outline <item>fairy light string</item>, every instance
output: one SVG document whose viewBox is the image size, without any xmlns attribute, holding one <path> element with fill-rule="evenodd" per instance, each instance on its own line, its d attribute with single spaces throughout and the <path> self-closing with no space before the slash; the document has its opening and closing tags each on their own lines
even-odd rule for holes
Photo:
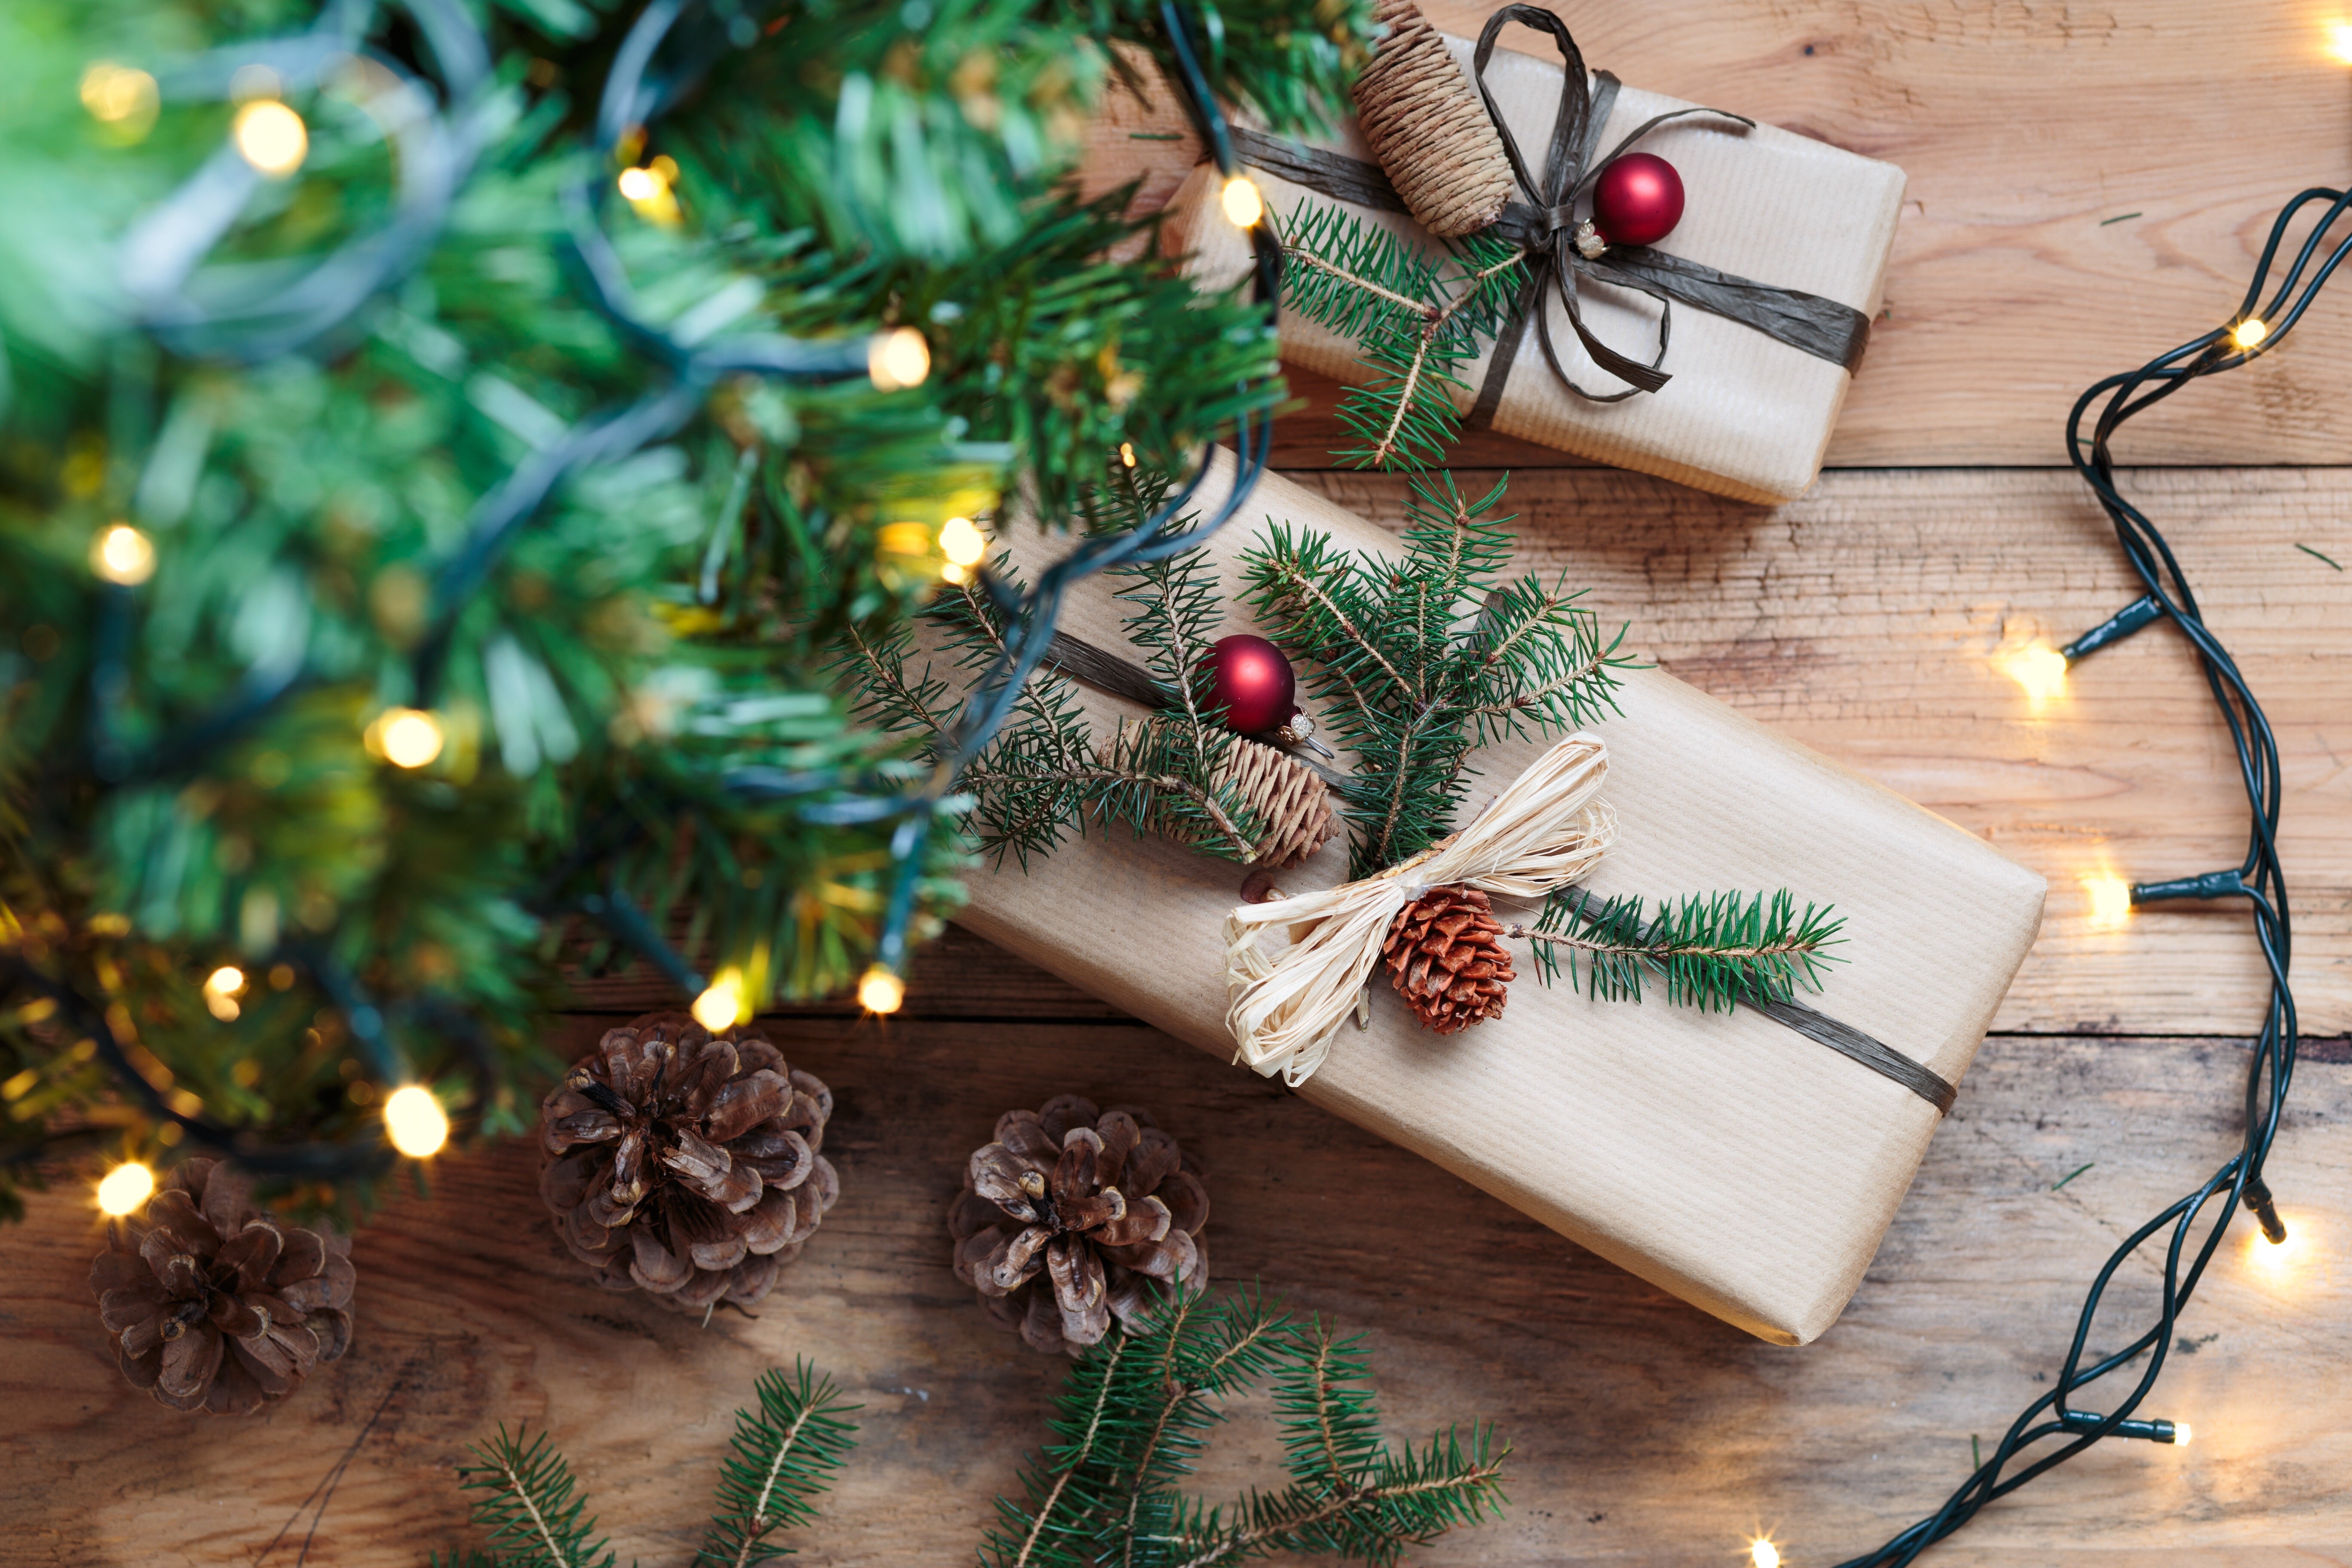
<svg viewBox="0 0 2352 1568">
<path fill-rule="evenodd" d="M 2273 223 L 2242 301 L 2231 320 L 2131 371 L 2103 378 L 2082 394 L 2068 417 L 2069 458 L 2113 523 L 2118 542 L 2144 595 L 2054 654 L 2064 668 L 2158 622 L 2170 624 L 2192 647 L 2232 749 L 2248 806 L 2248 847 L 2237 866 L 2127 885 L 2130 908 L 2181 900 L 2243 900 L 2271 986 L 2248 1070 L 2239 1148 L 2197 1186 L 2130 1233 L 2094 1277 L 2053 1388 L 2026 1406 L 1965 1482 L 1936 1511 L 1839 1568 L 1903 1568 L 1973 1519 L 1986 1506 L 2111 1436 L 2184 1446 L 2192 1436 L 2188 1422 L 2138 1416 L 2175 1344 L 2177 1323 L 2241 1208 L 2252 1213 L 2268 1247 L 2284 1246 L 2290 1236 L 2263 1173 L 2292 1082 L 2298 1042 L 2295 1005 L 2288 978 L 2292 917 L 2275 838 L 2283 795 L 2279 754 L 2272 727 L 2233 658 L 2204 620 L 2185 572 L 2166 537 L 2119 486 L 2112 441 L 2131 417 L 2206 377 L 2237 369 L 2280 347 L 2332 275 L 2352 252 L 2352 233 L 2327 244 L 2352 203 L 2352 193 L 2313 187 L 2289 201 Z M 2126 1262 L 2154 1243 L 2162 1246 L 2160 1304 L 2155 1321 L 2118 1350 L 2095 1357 L 2086 1349 L 2108 1286 Z M 2293 226 L 2308 213 L 2315 220 L 2266 303 L 2262 297 Z M 2105 1394 L 2105 1412 L 2084 1408 L 2085 1398 Z"/>
</svg>

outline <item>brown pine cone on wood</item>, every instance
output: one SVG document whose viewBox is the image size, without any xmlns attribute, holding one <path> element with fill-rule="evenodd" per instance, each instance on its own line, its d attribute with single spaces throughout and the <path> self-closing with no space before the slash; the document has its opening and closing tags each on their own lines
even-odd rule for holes
<svg viewBox="0 0 2352 1568">
<path fill-rule="evenodd" d="M 1384 942 L 1385 963 L 1395 986 L 1424 1026 L 1441 1034 L 1451 1034 L 1503 1012 L 1508 982 L 1516 976 L 1512 960 L 1487 894 L 1463 885 L 1433 888 L 1398 913 Z"/>
<path fill-rule="evenodd" d="M 789 1068 L 775 1045 L 739 1026 L 716 1037 L 684 1015 L 656 1013 L 609 1032 L 542 1101 L 542 1194 L 566 1247 L 611 1290 L 642 1289 L 667 1306 L 706 1314 L 722 1300 L 744 1307 L 764 1297 L 839 1196 L 838 1174 L 819 1151 L 834 1100 L 825 1084 L 808 1072 Z"/>
<path fill-rule="evenodd" d="M 1208 1260 L 1199 1236 L 1208 1215 L 1208 1198 L 1191 1159 L 1145 1113 L 1123 1107 L 1102 1112 L 1083 1097 L 1061 1094 L 1034 1112 L 1014 1110 L 998 1120 L 993 1141 L 971 1153 L 963 1188 L 948 1215 L 957 1277 L 975 1288 L 992 1316 L 1038 1351 L 1075 1353 L 1104 1338 L 1114 1318 L 1132 1326 L 1150 1316 L 1154 1287 L 1198 1290 L 1206 1282 Z"/>
<path fill-rule="evenodd" d="M 139 1217 L 109 1227 L 109 1249 L 94 1260 L 89 1278 L 125 1377 L 173 1409 L 247 1415 L 292 1393 L 315 1364 L 339 1360 L 350 1344 L 354 1277 L 349 1241 L 326 1224 L 295 1226 L 251 1205 L 249 1181 L 212 1158 L 193 1158 L 173 1168 Z"/>
</svg>

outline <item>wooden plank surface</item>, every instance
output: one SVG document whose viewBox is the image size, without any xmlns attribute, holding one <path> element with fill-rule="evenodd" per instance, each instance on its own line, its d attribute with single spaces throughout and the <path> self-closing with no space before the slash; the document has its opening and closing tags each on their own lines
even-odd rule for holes
<svg viewBox="0 0 2352 1568">
<path fill-rule="evenodd" d="M 450 1467 L 501 1418 L 553 1428 L 628 1561 L 684 1563 L 735 1404 L 759 1369 L 812 1356 L 865 1403 L 863 1443 L 803 1562 L 866 1567 L 965 1561 L 1019 1451 L 1034 1445 L 1058 1367 L 995 1329 L 949 1272 L 942 1215 L 963 1161 L 1000 1111 L 1067 1089 L 1149 1104 L 1208 1167 L 1212 1268 L 1223 1282 L 1258 1280 L 1370 1337 L 1396 1434 L 1491 1415 L 1513 1445 L 1508 1519 L 1415 1555 L 1423 1564 L 1730 1564 L 1751 1530 L 1770 1528 L 1799 1568 L 1859 1551 L 1925 1510 L 1967 1469 L 1971 1433 L 1987 1437 L 2047 1384 L 2084 1280 L 2116 1237 L 2226 1157 L 2244 1052 L 2232 1041 L 1995 1037 L 1845 1321 L 1811 1348 L 1769 1347 L 1661 1294 L 1422 1163 L 1255 1079 L 1137 1026 L 1100 1021 L 877 1025 L 798 1018 L 772 1025 L 788 1055 L 834 1085 L 840 1107 L 827 1140 L 845 1195 L 757 1322 L 723 1315 L 708 1327 L 580 1282 L 542 1225 L 530 1149 L 518 1146 L 441 1163 L 430 1199 L 399 1199 L 362 1236 L 355 1351 L 265 1420 L 191 1422 L 119 1382 L 81 1279 L 97 1242 L 82 1192 L 37 1195 L 0 1294 L 0 1563 L 25 1568 L 296 1563 L 408 1568 L 464 1532 Z M 2352 1054 L 2336 1047 L 2307 1065 L 2273 1175 L 2304 1251 L 2280 1274 L 2256 1268 L 2240 1226 L 2188 1319 L 2156 1413 L 2195 1423 L 2194 1446 L 2113 1445 L 1990 1512 L 1937 1565 L 2352 1563 L 2352 1430 L 2341 1418 L 2341 1373 L 2352 1333 Z M 1255 1405 L 1213 1449 L 1203 1489 L 1227 1495 L 1264 1471 L 1274 1445 Z M 2132 1268 L 2095 1345 L 2138 1326 L 2150 1273 Z M 932 984 L 915 998 L 919 1011 L 953 1015 L 966 1005 L 954 984 Z"/>
<path fill-rule="evenodd" d="M 2257 5 L 2166 0 L 2112 5 L 2055 0 L 1656 0 L 1652 5 L 1559 5 L 1589 63 L 1642 88 L 1745 114 L 1901 166 L 1910 180 L 1881 319 L 1828 455 L 1832 466 L 2061 464 L 2064 412 L 2084 386 L 2233 318 L 2271 217 L 2299 189 L 2343 183 L 2352 168 L 2352 67 L 2332 51 L 2344 7 L 2306 0 Z M 2142 460 L 2183 464 L 2339 463 L 2352 451 L 2341 415 L 2352 315 L 2340 301 L 2317 308 L 2289 343 L 2220 393 L 2200 389 L 2136 424 Z M 1092 179 L 1097 187 L 1142 177 L 1144 205 L 1157 206 L 1200 155 L 1171 98 L 1160 92 L 1151 110 L 1128 105 L 1097 127 Z M 1299 424 L 1286 436 L 1279 465 L 1321 466 L 1325 426 Z M 1489 437 L 1462 460 L 1561 464 L 1559 454 Z M 1474 37 L 1492 5 L 1425 0 L 1433 22 Z M 1512 26 L 1502 44 L 1557 58 L 1541 36 Z"/>
<path fill-rule="evenodd" d="M 1464 447 L 1465 467 L 1512 467 L 1528 564 L 1570 570 L 1665 668 L 1940 811 L 2052 877 L 2044 932 L 1853 1308 L 1814 1347 L 1766 1347 L 1652 1289 L 1414 1159 L 954 932 L 919 960 L 906 1014 L 884 1026 L 821 1006 L 773 1024 L 793 1057 L 835 1084 L 844 1201 L 760 1320 L 694 1324 L 579 1284 L 542 1227 L 527 1146 L 453 1158 L 362 1234 L 356 1350 L 269 1417 L 235 1424 L 179 1418 L 119 1383 L 82 1281 L 96 1234 L 78 1173 L 1 1237 L 0 1566 L 411 1564 L 465 1533 L 450 1467 L 501 1417 L 552 1426 L 628 1561 L 684 1563 L 735 1406 L 758 1370 L 808 1354 L 865 1400 L 866 1441 L 803 1561 L 843 1565 L 965 1561 L 1020 1449 L 1034 1445 L 1058 1368 L 992 1329 L 948 1271 L 940 1215 L 962 1160 L 1000 1110 L 1067 1088 L 1152 1104 L 1211 1169 L 1213 1268 L 1223 1284 L 1257 1279 L 1370 1337 L 1397 1434 L 1489 1415 L 1516 1445 L 1508 1521 L 1422 1553 L 1423 1563 L 1722 1565 L 1767 1528 L 1799 1568 L 1861 1551 L 1933 1506 L 2054 1365 L 2086 1277 L 2116 1239 L 2227 1157 L 2258 990 L 2242 916 L 2220 907 L 2143 912 L 2119 931 L 2090 922 L 2081 874 L 2175 875 L 2235 860 L 2239 808 L 2214 728 L 2179 643 L 2159 628 L 2082 667 L 2065 697 L 2036 712 L 1996 661 L 2032 637 L 2063 640 L 2132 596 L 2109 535 L 2059 461 L 2061 418 L 2078 388 L 2228 315 L 2267 216 L 2296 187 L 2343 177 L 2352 151 L 2352 71 L 2327 53 L 2336 8 L 2024 0 L 1663 0 L 1566 10 L 1590 58 L 1639 85 L 1743 111 L 1903 165 L 1912 180 L 1882 322 L 1830 456 L 1837 470 L 1790 508 L 1749 508 L 1491 437 Z M 2313 1040 L 2272 1173 L 2296 1238 L 2285 1256 L 2234 1237 L 2185 1321 L 2154 1413 L 2197 1425 L 2189 1449 L 2113 1444 L 2000 1505 L 1927 1563 L 1946 1568 L 2287 1568 L 2352 1558 L 2352 1037 Z M 2294 546 L 2352 562 L 2352 471 L 2346 463 L 2352 311 L 2325 302 L 2281 354 L 2139 425 L 2126 458 L 2181 468 L 2134 473 L 2280 728 L 2305 1026 L 2325 1037 L 2352 1031 L 2352 582 Z M 1155 205 L 1197 157 L 1167 105 L 1123 108 L 1097 129 L 1096 184 L 1139 175 Z M 1309 405 L 1278 427 L 1280 467 L 1327 470 L 1332 389 L 1297 377 Z M 1257 1409 L 1214 1449 L 1202 1489 L 1229 1496 L 1273 1457 Z M 1402 510 L 1393 478 L 1297 474 L 1383 522 Z M 614 1016 L 674 1001 L 641 976 L 587 985 L 583 1005 Z M 2093 1345 L 2136 1331 L 2153 1288 L 2135 1265 Z M 1440 25 L 1475 31 L 1479 7 L 1433 0 Z M 570 1021 L 576 1044 L 611 1018 Z"/>
</svg>

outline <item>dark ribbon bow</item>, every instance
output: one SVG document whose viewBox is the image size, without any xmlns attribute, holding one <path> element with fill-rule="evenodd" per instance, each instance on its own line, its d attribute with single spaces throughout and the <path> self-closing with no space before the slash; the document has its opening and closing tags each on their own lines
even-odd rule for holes
<svg viewBox="0 0 2352 1568">
<path fill-rule="evenodd" d="M 1808 293 L 1759 283 L 1646 247 L 1612 246 L 1590 258 L 1576 247 L 1576 206 L 1609 166 L 1651 132 L 1672 121 L 1703 114 L 1753 129 L 1752 120 L 1698 106 L 1653 117 L 1600 156 L 1600 142 L 1622 85 L 1608 70 L 1588 73 L 1580 50 L 1560 17 L 1538 5 L 1510 5 L 1490 16 L 1475 47 L 1473 75 L 1527 203 L 1510 202 L 1488 232 L 1522 247 L 1530 267 L 1465 426 L 1475 429 L 1490 426 L 1512 367 L 1527 318 L 1532 315 L 1545 357 L 1563 384 L 1588 400 L 1608 404 L 1663 387 L 1671 377 L 1661 369 L 1670 339 L 1672 304 L 1679 302 L 1732 321 L 1852 372 L 1860 363 L 1870 320 L 1852 306 Z M 1513 20 L 1550 35 L 1563 58 L 1563 83 L 1540 181 L 1531 174 L 1485 79 L 1502 26 Z M 1410 212 L 1382 172 L 1372 164 L 1321 149 L 1298 146 L 1237 127 L 1234 142 L 1243 161 L 1338 200 L 1382 210 Z M 1575 281 L 1579 274 L 1647 294 L 1662 303 L 1656 356 L 1645 365 L 1598 340 L 1581 320 Z M 1597 395 L 1576 384 L 1556 353 L 1544 304 L 1547 289 L 1556 293 L 1580 343 L 1597 366 L 1628 384 L 1623 391 Z"/>
</svg>

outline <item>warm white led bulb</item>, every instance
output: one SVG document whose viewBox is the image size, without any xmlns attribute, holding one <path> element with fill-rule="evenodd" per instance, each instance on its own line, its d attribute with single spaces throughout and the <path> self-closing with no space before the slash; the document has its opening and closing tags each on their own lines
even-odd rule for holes
<svg viewBox="0 0 2352 1568">
<path fill-rule="evenodd" d="M 978 565 L 987 554 L 987 540 L 976 524 L 970 518 L 955 517 L 949 520 L 940 531 L 938 542 L 942 555 L 953 565 L 968 568 Z"/>
<path fill-rule="evenodd" d="M 1255 226 L 1263 218 L 1265 210 L 1263 196 L 1253 182 L 1244 175 L 1234 175 L 1223 188 L 1221 205 L 1225 216 L 1237 226 L 1246 229 Z"/>
<path fill-rule="evenodd" d="M 97 1202 L 101 1211 L 110 1215 L 120 1216 L 131 1214 L 145 1203 L 154 1191 L 155 1182 L 152 1170 L 142 1163 L 129 1163 L 115 1167 L 99 1184 L 96 1194 Z"/>
<path fill-rule="evenodd" d="M 308 132 L 302 118 L 287 104 L 273 99 L 257 99 L 242 106 L 232 121 L 232 140 L 241 156 L 256 170 L 273 178 L 287 178 L 299 169 L 307 157 Z"/>
<path fill-rule="evenodd" d="M 2190 1445 L 2192 1435 L 2192 1427 L 2189 1422 L 2175 1422 L 2173 1442 L 2176 1447 L 2185 1447 Z"/>
<path fill-rule="evenodd" d="M 2269 335 L 2269 325 L 2258 317 L 2249 317 L 2238 322 L 2232 329 L 2231 336 L 2234 346 L 2242 352 L 2252 351 L 2263 342 Z"/>
<path fill-rule="evenodd" d="M 927 379 L 930 364 L 930 353 L 922 334 L 911 328 L 902 327 L 873 337 L 868 347 L 868 372 L 873 384 L 879 391 L 891 392 L 918 386 Z"/>
<path fill-rule="evenodd" d="M 436 1153 L 446 1144 L 449 1130 L 448 1118 L 431 1090 L 420 1085 L 408 1085 L 394 1091 L 385 1101 L 383 1114 L 387 1134 L 395 1150 L 406 1157 L 422 1160 Z"/>
<path fill-rule="evenodd" d="M 1750 1543 L 1749 1553 L 1753 1568 L 1780 1568 L 1781 1558 L 1778 1548 L 1769 1539 L 1757 1539 Z"/>
<path fill-rule="evenodd" d="M 397 708 L 385 710 L 370 725 L 365 738 L 370 750 L 399 768 L 413 770 L 425 767 L 440 756 L 446 739 L 442 726 L 432 713 L 413 708 Z"/>
<path fill-rule="evenodd" d="M 860 1005 L 870 1014 L 886 1015 L 896 1013 L 903 1004 L 905 994 L 904 982 L 898 975 L 877 964 L 868 969 L 861 980 L 857 993 Z"/>
<path fill-rule="evenodd" d="M 709 987 L 692 1003 L 691 1013 L 697 1022 L 714 1034 L 721 1032 L 742 1021 L 747 1012 L 741 978 L 736 971 L 722 971 Z"/>
<path fill-rule="evenodd" d="M 93 572 L 105 581 L 122 586 L 134 586 L 149 580 L 156 567 L 156 552 L 151 541 L 140 530 L 119 521 L 102 530 L 92 543 L 90 557 Z"/>
</svg>

